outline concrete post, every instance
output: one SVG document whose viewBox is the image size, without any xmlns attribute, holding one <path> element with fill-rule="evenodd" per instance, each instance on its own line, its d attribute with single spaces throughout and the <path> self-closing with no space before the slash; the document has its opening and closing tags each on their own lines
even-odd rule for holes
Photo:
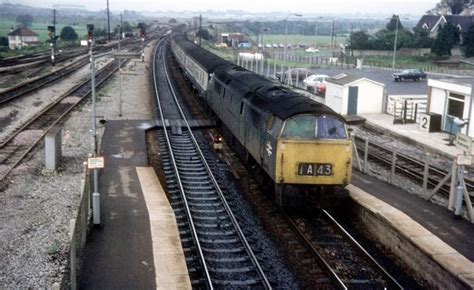
<svg viewBox="0 0 474 290">
<path fill-rule="evenodd" d="M 393 151 L 392 156 L 391 170 L 390 179 L 390 183 L 393 184 L 394 184 L 395 174 L 396 166 L 397 152 L 395 151 Z"/>
<path fill-rule="evenodd" d="M 61 136 L 61 129 L 58 127 L 54 127 L 46 134 L 45 141 L 45 167 L 47 171 L 57 171 L 62 153 L 61 144 L 62 139 Z"/>
<path fill-rule="evenodd" d="M 369 144 L 369 140 L 367 139 L 365 140 L 364 157 L 364 173 L 367 174 L 368 174 L 369 169 L 368 162 L 368 156 Z"/>
<path fill-rule="evenodd" d="M 449 210 L 453 210 L 454 208 L 454 197 L 456 193 L 456 186 L 458 178 L 457 177 L 457 166 L 456 161 L 453 161 L 452 165 L 451 174 L 450 194 L 449 196 L 448 207 Z"/>
<path fill-rule="evenodd" d="M 427 154 L 424 167 L 423 184 L 423 191 L 426 196 L 427 193 L 428 180 L 429 174 L 429 155 Z"/>
</svg>

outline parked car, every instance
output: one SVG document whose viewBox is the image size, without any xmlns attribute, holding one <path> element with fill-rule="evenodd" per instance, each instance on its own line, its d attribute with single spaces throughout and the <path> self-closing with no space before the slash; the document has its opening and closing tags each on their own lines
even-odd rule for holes
<svg viewBox="0 0 474 290">
<path fill-rule="evenodd" d="M 281 81 L 281 82 L 285 82 L 287 80 L 288 76 L 291 76 L 292 80 L 296 80 L 297 76 L 299 81 L 300 81 L 306 78 L 306 76 L 310 75 L 311 73 L 310 69 L 304 68 L 294 68 L 286 71 L 285 71 L 282 76 L 281 70 L 275 73 L 277 79 Z"/>
<path fill-rule="evenodd" d="M 427 75 L 426 73 L 419 69 L 406 69 L 401 72 L 392 74 L 395 81 L 401 81 L 405 80 L 410 79 L 414 81 L 418 81 L 424 79 L 426 79 Z"/>
<path fill-rule="evenodd" d="M 306 49 L 305 52 L 312 53 L 318 53 L 319 51 L 319 49 L 312 47 L 310 47 Z"/>
<path fill-rule="evenodd" d="M 320 75 L 314 74 L 309 76 L 303 80 L 304 86 L 305 89 L 311 92 L 323 95 L 325 94 L 327 78 L 328 80 L 329 76 L 327 75 Z"/>
</svg>

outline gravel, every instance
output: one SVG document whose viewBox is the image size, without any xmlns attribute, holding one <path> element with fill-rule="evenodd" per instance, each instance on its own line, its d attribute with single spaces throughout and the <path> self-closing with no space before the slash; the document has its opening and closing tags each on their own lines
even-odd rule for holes
<svg viewBox="0 0 474 290">
<path fill-rule="evenodd" d="M 407 144 L 395 136 L 388 133 L 375 132 L 364 128 L 354 126 L 353 129 L 356 136 L 368 139 L 369 141 L 404 154 L 418 160 L 425 160 L 428 156 L 430 164 L 450 172 L 453 160 L 444 155 L 434 151 L 429 151 L 423 147 L 415 146 L 412 144 Z M 396 174 L 392 184 L 412 194 L 419 196 L 420 198 L 424 198 L 423 193 L 423 189 L 421 185 L 412 181 L 408 178 L 398 174 Z M 390 184 L 390 170 L 376 163 L 369 161 L 370 174 Z M 430 200 L 433 202 L 442 206 L 447 207 L 448 205 L 448 196 L 438 193 Z M 463 216 L 467 219 L 467 212 L 463 211 Z M 357 166 L 357 162 L 354 161 L 354 166 Z"/>
<path fill-rule="evenodd" d="M 2 222 L 0 228 L 0 288 L 50 288 L 61 283 L 67 268 L 69 225 L 69 220 L 76 217 L 79 203 L 81 179 L 83 175 L 83 163 L 92 149 L 92 139 L 90 132 L 91 109 L 89 101 L 70 114 L 70 118 L 65 123 L 62 130 L 62 146 L 63 154 L 61 166 L 57 173 L 51 174 L 43 172 L 44 148 L 39 148 L 31 157 L 16 168 L 11 176 L 11 183 L 5 191 L 0 193 L 0 218 Z M 84 78 L 89 76 L 88 66 L 71 75 L 68 79 L 0 108 L 0 141 L 4 139 L 23 123 Z M 152 45 L 146 48 L 147 61 L 143 64 L 139 61 L 131 61 L 123 71 L 122 99 L 123 103 L 123 119 L 148 119 L 152 118 L 148 79 L 148 62 Z M 104 119 L 118 119 L 118 78 L 116 75 L 108 85 L 98 92 L 97 116 Z M 371 140 L 377 140 L 381 142 L 418 156 L 423 156 L 425 152 L 386 136 L 371 135 Z M 404 179 L 397 177 L 397 185 L 415 194 L 421 192 L 420 186 L 408 182 Z M 373 171 L 380 172 L 379 177 L 386 180 L 387 171 L 372 165 Z M 432 154 L 432 161 L 447 164 L 443 157 Z M 98 135 L 102 136 L 104 126 L 98 123 Z M 356 135 L 368 134 L 356 129 Z M 445 203 L 446 199 L 438 198 L 438 202 Z M 103 65 L 103 59 L 99 65 Z"/>
<path fill-rule="evenodd" d="M 59 287 L 64 275 L 67 271 L 67 262 L 69 253 L 69 220 L 75 218 L 78 210 L 83 172 L 83 163 L 92 150 L 91 121 L 91 113 L 90 102 L 86 102 L 70 114 L 70 118 L 64 124 L 62 130 L 62 156 L 60 169 L 53 174 L 43 172 L 44 148 L 38 148 L 35 153 L 14 170 L 8 188 L 0 194 L 0 218 L 2 222 L 0 228 L 0 288 L 46 288 Z M 60 82 L 49 88 L 39 91 L 0 109 L 0 123 L 3 127 L 0 131 L 0 140 L 2 140 L 32 116 L 81 80 L 90 74 L 87 66 L 70 76 L 66 81 Z M 123 119 L 152 119 L 148 81 L 148 61 L 152 46 L 146 47 L 147 62 L 131 61 L 123 70 L 123 84 L 122 88 L 123 104 Z M 116 75 L 103 89 L 98 92 L 97 115 L 105 119 L 118 119 L 118 78 Z M 103 132 L 103 125 L 98 124 L 99 139 Z"/>
</svg>

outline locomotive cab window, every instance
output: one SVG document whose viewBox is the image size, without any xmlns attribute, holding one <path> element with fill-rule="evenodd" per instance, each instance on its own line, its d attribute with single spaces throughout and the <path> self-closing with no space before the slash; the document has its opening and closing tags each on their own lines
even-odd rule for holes
<svg viewBox="0 0 474 290">
<path fill-rule="evenodd" d="M 317 124 L 316 133 L 317 139 L 346 139 L 347 135 L 346 136 L 346 131 L 344 123 L 337 119 L 332 117 L 326 116 L 317 116 Z"/>
<path fill-rule="evenodd" d="M 312 115 L 298 115 L 300 116 L 295 116 L 287 120 L 286 120 L 282 134 L 282 138 L 289 138 L 314 139 L 315 137 L 315 129 L 316 117 Z"/>
<path fill-rule="evenodd" d="M 285 121 L 284 128 L 281 137 L 286 138 L 316 139 L 347 139 L 345 124 L 336 118 L 328 116 L 300 115 L 291 118 Z"/>
</svg>

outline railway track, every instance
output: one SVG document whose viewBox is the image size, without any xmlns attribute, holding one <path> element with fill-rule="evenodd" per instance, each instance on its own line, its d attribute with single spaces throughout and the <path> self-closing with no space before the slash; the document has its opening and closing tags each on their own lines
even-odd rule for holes
<svg viewBox="0 0 474 290">
<path fill-rule="evenodd" d="M 258 288 L 271 289 L 270 284 L 232 212 L 197 140 L 189 125 L 183 110 L 180 106 L 168 75 L 164 53 L 167 40 L 161 40 L 156 50 L 153 65 L 156 97 L 162 124 L 172 124 L 178 120 L 187 126 L 183 127 L 166 127 L 158 132 L 160 148 L 164 149 L 161 155 L 165 173 L 168 191 L 171 196 L 181 234 L 183 246 L 188 257 L 188 270 L 193 278 L 192 283 L 194 288 L 215 288 L 233 287 Z M 157 65 L 162 65 L 158 70 Z"/>
<path fill-rule="evenodd" d="M 423 183 L 425 168 L 425 162 L 409 156 L 405 154 L 397 152 L 396 157 L 396 163 L 395 170 L 400 173 L 419 184 L 422 185 Z M 392 163 L 393 150 L 378 144 L 369 141 L 368 158 L 373 161 L 383 166 L 389 170 L 391 169 Z M 428 171 L 428 188 L 435 188 L 449 172 L 446 170 L 430 164 Z M 365 152 L 365 139 L 355 137 L 356 145 L 360 156 L 364 156 Z M 470 178 L 465 177 L 466 186 L 469 192 L 474 191 L 474 181 Z M 440 192 L 446 197 L 449 197 L 450 188 L 450 184 L 445 184 L 440 188 Z"/>
<path fill-rule="evenodd" d="M 322 210 L 320 215 L 315 216 L 313 212 L 311 217 L 293 216 L 287 215 L 288 222 L 297 233 L 308 249 L 330 275 L 330 279 L 338 289 L 404 289 L 356 240 L 325 210 Z"/>
<path fill-rule="evenodd" d="M 86 98 L 91 92 L 91 88 L 90 79 L 87 79 L 74 87 L 45 108 L 21 127 L 13 132 L 9 137 L 4 140 L 0 141 L 0 188 L 7 187 L 7 177 L 11 172 L 42 140 L 45 135 L 55 126 L 63 120 L 65 116 Z M 110 78 L 117 69 L 116 61 L 113 61 L 96 73 L 96 87 L 101 86 L 106 80 Z"/>
<path fill-rule="evenodd" d="M 22 66 L 30 64 L 38 65 L 40 64 L 49 63 L 51 60 L 51 50 L 46 51 L 32 54 L 24 55 L 0 59 L 0 68 L 6 68 L 10 70 L 15 66 Z M 69 48 L 65 47 L 63 52 L 56 52 L 56 63 L 57 63 L 79 56 L 82 54 L 86 54 L 90 51 L 86 48 L 76 48 L 78 47 Z M 94 52 L 102 52 L 113 48 L 117 46 L 117 42 L 114 42 L 103 45 L 98 45 L 94 48 Z M 130 39 L 122 40 L 122 45 L 130 44 L 134 40 Z"/>
<path fill-rule="evenodd" d="M 64 60 L 76 57 L 82 54 L 86 54 L 85 55 L 73 63 L 60 69 L 53 72 L 27 82 L 21 83 L 21 84 L 4 91 L 0 93 L 0 105 L 11 101 L 15 99 L 19 98 L 62 79 L 67 76 L 75 72 L 85 65 L 89 63 L 89 55 L 87 54 L 88 50 L 76 52 L 63 56 Z M 133 42 L 129 41 L 124 42 L 124 47 L 128 46 L 133 45 Z M 94 50 L 95 51 L 103 51 L 105 47 L 101 47 Z"/>
<path fill-rule="evenodd" d="M 45 75 L 38 78 L 22 84 L 0 93 L 0 104 L 6 103 L 13 100 L 23 96 L 27 94 L 43 87 L 49 84 L 51 84 L 71 74 L 76 71 L 89 62 L 88 56 L 86 55 L 74 63 L 50 74 Z"/>
</svg>

